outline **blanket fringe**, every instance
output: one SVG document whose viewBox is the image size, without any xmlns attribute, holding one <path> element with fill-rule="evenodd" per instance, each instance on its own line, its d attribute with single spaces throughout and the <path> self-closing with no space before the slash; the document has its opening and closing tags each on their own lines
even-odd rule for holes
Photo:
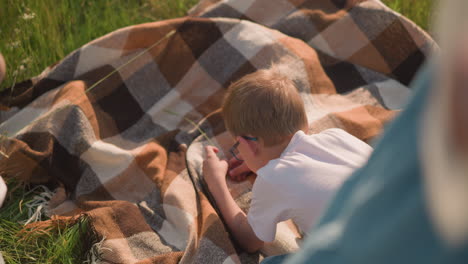
<svg viewBox="0 0 468 264">
<path fill-rule="evenodd" d="M 86 260 L 82 263 L 91 264 L 97 264 L 101 263 L 102 259 L 102 255 L 104 250 L 107 250 L 112 251 L 112 249 L 103 247 L 103 244 L 106 238 L 104 236 L 100 241 L 93 244 L 90 249 L 86 255 Z"/>
<path fill-rule="evenodd" d="M 28 219 L 19 223 L 26 225 L 32 223 L 37 222 L 42 220 L 42 216 L 47 214 L 46 209 L 50 200 L 54 194 L 50 189 L 43 185 L 38 185 L 28 192 L 26 195 L 37 190 L 41 188 L 44 190 L 39 194 L 34 196 L 32 200 L 26 203 L 25 205 L 28 209 Z"/>
<path fill-rule="evenodd" d="M 38 233 L 48 233 L 54 230 L 62 230 L 69 226 L 73 225 L 79 222 L 82 215 L 77 215 L 72 217 L 66 216 L 61 216 L 53 215 L 50 220 L 32 222 L 25 225 L 23 229 L 19 233 L 21 238 L 27 240 L 31 236 Z"/>
</svg>

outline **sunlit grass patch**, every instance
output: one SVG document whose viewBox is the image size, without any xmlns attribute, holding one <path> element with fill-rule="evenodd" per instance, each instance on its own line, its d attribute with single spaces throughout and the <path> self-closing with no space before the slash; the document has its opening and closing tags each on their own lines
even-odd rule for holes
<svg viewBox="0 0 468 264">
<path fill-rule="evenodd" d="M 48 66 L 58 61 L 71 52 L 92 40 L 122 27 L 142 23 L 183 16 L 189 8 L 195 4 L 198 0 L 143 0 L 139 1 L 129 0 L 101 0 L 97 1 L 75 0 L 63 0 L 59 1 L 53 0 L 30 1 L 24 0 L 0 0 L 0 34 L 1 38 L 0 45 L 0 52 L 4 55 L 7 66 L 7 75 L 5 81 L 1 84 L 0 89 L 10 88 L 12 84 L 29 78 L 38 74 Z"/>
<path fill-rule="evenodd" d="M 7 183 L 10 191 L 5 202 L 4 207 L 0 209 L 0 250 L 6 263 L 81 263 L 86 260 L 86 255 L 91 246 L 94 242 L 94 237 L 88 225 L 88 221 L 85 216 L 71 222 L 65 221 L 50 222 L 47 226 L 34 226 L 34 223 L 26 226 L 22 224 L 30 218 L 30 213 L 27 205 L 39 195 L 43 194 L 43 189 L 39 188 L 35 188 L 31 190 L 23 186 L 18 185 L 15 181 L 9 180 Z M 47 220 L 44 215 L 37 220 Z"/>
<path fill-rule="evenodd" d="M 8 220 L 0 220 L 1 252 L 6 263 L 81 263 L 86 260 L 86 254 L 91 246 L 89 242 L 85 242 L 84 238 L 88 238 L 84 234 L 88 233 L 87 218 L 82 218 L 79 222 L 69 226 L 57 227 L 52 227 L 46 231 L 40 230 L 41 231 L 32 230 L 27 234 L 21 235 L 24 230 L 22 225 Z"/>
</svg>

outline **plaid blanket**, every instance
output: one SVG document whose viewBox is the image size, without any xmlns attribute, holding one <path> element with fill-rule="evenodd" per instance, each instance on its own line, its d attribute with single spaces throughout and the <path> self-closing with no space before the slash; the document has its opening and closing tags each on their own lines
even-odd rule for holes
<svg viewBox="0 0 468 264">
<path fill-rule="evenodd" d="M 232 82 L 246 74 L 275 64 L 296 83 L 306 106 L 311 131 L 316 132 L 332 127 L 339 127 L 366 141 L 372 140 L 404 104 L 410 92 L 406 87 L 428 54 L 435 46 L 430 37 L 413 23 L 375 0 L 228 0 L 222 1 L 204 0 L 192 9 L 189 17 L 125 27 L 110 33 L 83 46 L 38 76 L 17 86 L 14 91 L 4 91 L 0 98 L 0 132 L 7 136 L 2 141 L 2 148 L 9 156 L 0 161 L 0 172 L 7 177 L 15 177 L 31 183 L 56 183 L 59 187 L 49 204 L 49 213 L 53 215 L 70 216 L 83 213 L 89 216 L 93 230 L 103 240 L 100 251 L 103 263 L 257 263 L 262 255 L 243 253 L 231 238 L 202 180 L 201 166 L 204 144 L 215 144 L 225 151 L 234 142 L 225 129 L 219 110 L 225 89 Z M 276 241 L 263 249 L 264 256 L 293 251 L 298 247 L 293 223 L 286 222 L 279 225 Z M 240 183 L 229 182 L 231 192 L 242 209 L 248 210 L 251 189 L 255 176 Z"/>
</svg>

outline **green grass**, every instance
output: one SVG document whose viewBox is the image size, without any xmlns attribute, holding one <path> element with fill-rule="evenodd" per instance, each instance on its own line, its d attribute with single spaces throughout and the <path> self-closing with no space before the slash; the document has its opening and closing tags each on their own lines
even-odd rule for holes
<svg viewBox="0 0 468 264">
<path fill-rule="evenodd" d="M 7 66 L 7 76 L 0 89 L 4 89 L 19 81 L 27 79 L 38 74 L 45 68 L 61 59 L 75 49 L 96 38 L 122 27 L 130 25 L 183 16 L 189 7 L 193 6 L 198 0 L 102 0 L 96 1 L 76 0 L 0 0 L 0 27 L 1 33 L 0 51 L 4 55 Z"/>
<path fill-rule="evenodd" d="M 0 90 L 12 87 L 14 83 L 36 76 L 48 66 L 58 61 L 71 52 L 89 41 L 122 27 L 135 24 L 183 16 L 198 0 L 36 0 L 0 0 L 0 52 L 4 55 L 7 65 L 7 75 L 5 80 L 0 86 Z M 28 219 L 25 204 L 39 192 L 28 193 L 26 189 L 19 188 L 15 190 L 0 211 L 0 250 L 7 263 L 82 263 L 85 251 L 89 249 L 91 242 L 82 238 L 89 238 L 89 229 L 85 218 L 75 225 L 51 229 L 47 233 L 37 232 L 26 238 L 20 233 L 24 226 L 18 222 Z M 434 1 L 428 0 L 382 0 L 390 7 L 410 18 L 423 28 L 427 30 L 430 17 L 430 11 Z M 10 181 L 9 185 L 10 191 L 16 183 Z"/>
<path fill-rule="evenodd" d="M 8 186 L 11 191 L 7 197 L 4 206 L 0 211 L 0 250 L 6 263 L 71 263 L 82 263 L 85 259 L 86 253 L 93 243 L 93 236 L 90 232 L 86 218 L 80 218 L 76 224 L 68 226 L 66 225 L 61 226 L 55 225 L 45 230 L 37 231 L 40 229 L 24 229 L 24 225 L 21 222 L 28 219 L 28 209 L 27 204 L 32 200 L 35 195 L 39 195 L 43 191 L 39 188 L 31 190 L 25 188 L 15 188 L 18 184 L 9 180 Z M 40 220 L 47 220 L 43 216 Z M 24 231 L 31 231 L 28 234 Z"/>
</svg>

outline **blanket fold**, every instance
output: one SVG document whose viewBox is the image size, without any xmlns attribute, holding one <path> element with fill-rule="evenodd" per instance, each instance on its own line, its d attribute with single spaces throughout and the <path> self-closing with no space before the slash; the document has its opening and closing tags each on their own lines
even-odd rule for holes
<svg viewBox="0 0 468 264">
<path fill-rule="evenodd" d="M 225 89 L 234 81 L 249 73 L 275 65 L 295 82 L 304 101 L 312 134 L 333 127 L 339 127 L 368 142 L 380 134 L 383 127 L 405 103 L 411 92 L 406 86 L 435 45 L 428 35 L 408 20 L 375 0 L 360 1 L 312 0 L 239 0 L 215 1 L 200 1 L 188 17 L 131 26 L 114 31 L 83 46 L 26 83 L 15 93 L 5 92 L 0 95 L 0 133 L 6 136 L 0 141 L 9 158 L 0 160 L 0 171 L 3 176 L 16 177 L 31 183 L 55 182 L 60 188 L 50 205 L 49 213 L 64 216 L 85 213 L 98 236 L 103 239 L 101 257 L 104 263 L 257 263 L 263 256 L 243 253 L 231 238 L 204 184 L 201 170 L 204 144 L 214 144 L 220 148 L 222 157 L 234 141 L 225 130 L 220 110 Z M 291 222 L 279 224 L 275 242 L 262 250 L 264 256 L 298 250 L 297 234 Z M 241 208 L 248 212 L 251 190 L 254 176 L 241 183 L 228 182 L 231 193 Z"/>
</svg>

